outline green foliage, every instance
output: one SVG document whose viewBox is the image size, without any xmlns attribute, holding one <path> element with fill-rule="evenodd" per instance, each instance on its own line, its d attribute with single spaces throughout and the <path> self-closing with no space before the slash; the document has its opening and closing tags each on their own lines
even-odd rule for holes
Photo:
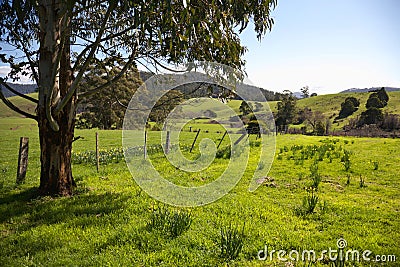
<svg viewBox="0 0 400 267">
<path fill-rule="evenodd" d="M 375 93 L 371 94 L 370 98 L 371 97 L 377 96 L 380 101 L 382 102 L 383 106 L 387 106 L 389 99 L 389 97 L 384 87 L 383 87 L 380 89 L 375 91 Z"/>
<path fill-rule="evenodd" d="M 311 187 L 316 190 L 318 190 L 318 187 L 319 185 L 322 180 L 322 178 L 319 172 L 318 162 L 316 159 L 310 167 L 310 177 L 312 181 Z"/>
<path fill-rule="evenodd" d="M 383 120 L 383 114 L 381 109 L 373 107 L 370 107 L 370 108 L 363 112 L 362 112 L 359 120 L 358 123 L 359 126 L 365 125 L 376 124 L 380 124 Z"/>
<path fill-rule="evenodd" d="M 142 82 L 136 69 L 132 69 L 111 86 L 105 88 L 99 92 L 82 98 L 78 109 L 82 112 L 78 115 L 77 120 L 76 127 L 81 129 L 88 128 L 113 129 L 118 129 L 122 128 L 123 120 L 125 113 L 126 107 L 131 99 L 136 89 L 140 86 Z M 115 75 L 123 68 L 114 62 L 108 63 L 117 65 L 110 70 L 107 70 L 108 65 L 103 68 L 96 66 L 91 66 L 87 73 L 84 81 L 80 87 L 81 92 L 84 93 L 94 89 L 100 84 L 103 84 L 107 82 L 106 72 L 109 75 Z"/>
<path fill-rule="evenodd" d="M 367 109 L 374 108 L 378 108 L 376 109 L 383 108 L 385 106 L 383 102 L 377 97 L 379 96 L 375 96 L 372 94 L 367 101 L 366 106 Z"/>
<path fill-rule="evenodd" d="M 289 91 L 286 91 L 286 92 L 282 99 L 277 105 L 277 113 L 275 117 L 275 122 L 277 126 L 287 125 L 293 122 L 293 120 L 296 114 L 296 99 L 294 95 Z"/>
<path fill-rule="evenodd" d="M 358 127 L 365 125 L 376 124 L 381 127 L 384 120 L 384 116 L 382 111 L 381 109 L 386 106 L 389 100 L 389 97 L 384 88 L 382 87 L 381 89 L 376 91 L 373 93 L 371 93 L 367 101 L 366 106 L 367 110 L 361 113 L 361 115 L 357 123 Z"/>
<path fill-rule="evenodd" d="M 253 112 L 253 111 L 251 103 L 247 103 L 246 101 L 242 101 L 240 106 L 239 109 L 240 113 L 241 111 L 242 116 L 244 116 L 248 115 Z"/>
<path fill-rule="evenodd" d="M 87 120 L 94 120 L 102 129 L 120 128 L 122 117 L 116 114 L 114 104 L 120 97 L 111 87 L 131 68 L 144 59 L 153 64 L 156 70 L 160 68 L 169 69 L 164 62 L 179 64 L 191 62 L 201 66 L 205 62 L 215 62 L 228 65 L 239 70 L 243 70 L 244 64 L 243 56 L 246 49 L 242 44 L 238 34 L 247 28 L 251 20 L 254 24 L 254 30 L 259 40 L 271 29 L 274 21 L 270 14 L 277 4 L 275 0 L 263 1 L 240 1 L 228 4 L 220 1 L 213 1 L 206 4 L 193 2 L 188 5 L 186 1 L 93 1 L 89 4 L 85 1 L 0 1 L 0 42 L 16 49 L 13 53 L 0 55 L 0 62 L 11 66 L 11 71 L 5 78 L 14 78 L 29 75 L 37 82 L 39 99 L 37 109 L 34 114 L 24 112 L 13 106 L 2 97 L 3 101 L 20 114 L 37 120 L 42 132 L 42 140 L 65 139 L 67 149 L 72 145 L 72 138 L 65 138 L 73 135 L 78 100 L 100 91 L 108 87 L 111 95 L 103 106 L 95 104 L 99 108 L 112 110 L 96 116 L 90 111 L 81 125 L 88 126 Z M 69 149 L 59 164 L 43 164 L 40 188 L 52 188 L 41 191 L 45 194 L 58 195 L 71 195 L 73 184 L 71 177 L 71 163 Z M 95 87 L 84 93 L 80 89 L 81 84 L 86 82 L 85 74 L 96 69 L 89 69 L 91 65 L 99 70 L 105 70 L 97 77 L 101 81 Z M 50 143 L 43 143 L 42 162 L 56 157 L 55 153 L 59 148 L 60 142 Z M 226 68 L 216 67 L 215 73 L 227 74 Z M 243 71 L 231 75 L 238 79 L 244 78 Z M 15 56 L 21 54 L 26 57 Z M 52 131 L 46 128 L 51 127 Z"/>
<path fill-rule="evenodd" d="M 357 111 L 360 104 L 360 102 L 357 98 L 353 97 L 347 97 L 343 103 L 341 105 L 341 110 L 340 110 L 338 118 L 341 119 L 341 118 L 345 118 L 351 115 L 356 111 Z"/>
<path fill-rule="evenodd" d="M 154 122 L 158 125 L 162 125 L 167 117 L 175 107 L 179 105 L 184 99 L 184 97 L 183 93 L 177 90 L 170 90 L 160 98 L 152 109 L 149 115 L 149 119 Z M 208 111 L 208 115 L 212 116 L 215 114 L 213 114 Z M 175 112 L 181 112 L 179 111 L 181 110 L 177 111 Z"/>
<path fill-rule="evenodd" d="M 350 174 L 347 174 L 347 176 L 346 185 L 349 186 L 351 182 L 351 178 Z"/>
<path fill-rule="evenodd" d="M 233 226 L 231 223 L 228 227 L 224 227 L 220 229 L 220 237 L 218 242 L 218 246 L 220 249 L 220 257 L 226 260 L 233 260 L 237 258 L 242 250 L 244 243 L 245 234 L 244 233 L 244 224 L 240 231 L 239 226 Z"/>
<path fill-rule="evenodd" d="M 305 86 L 300 89 L 300 90 L 302 94 L 303 99 L 304 98 L 306 98 L 310 97 L 309 87 L 307 86 Z"/>
<path fill-rule="evenodd" d="M 318 121 L 316 124 L 314 133 L 319 136 L 321 136 L 325 135 L 326 126 L 325 125 L 323 121 Z"/>
<path fill-rule="evenodd" d="M 229 159 L 231 156 L 231 146 L 229 145 L 230 146 L 226 146 L 218 150 L 216 154 L 216 158 Z"/>
<path fill-rule="evenodd" d="M 160 207 L 155 209 L 151 215 L 150 221 L 148 222 L 147 226 L 150 230 L 154 229 L 159 230 L 169 236 L 173 238 L 177 237 L 189 229 L 193 219 L 192 218 L 191 213 L 184 211 L 172 211 L 164 207 Z"/>
<path fill-rule="evenodd" d="M 311 188 L 307 194 L 303 199 L 302 205 L 300 207 L 296 207 L 295 210 L 295 214 L 299 216 L 306 216 L 306 215 L 314 213 L 315 209 L 317 206 L 319 198 L 316 194 L 314 190 Z"/>
<path fill-rule="evenodd" d="M 351 157 L 352 152 L 348 150 L 344 149 L 344 153 L 342 157 L 341 158 L 341 162 L 343 165 L 346 172 L 348 172 L 350 170 L 351 164 L 350 155 Z"/>
</svg>

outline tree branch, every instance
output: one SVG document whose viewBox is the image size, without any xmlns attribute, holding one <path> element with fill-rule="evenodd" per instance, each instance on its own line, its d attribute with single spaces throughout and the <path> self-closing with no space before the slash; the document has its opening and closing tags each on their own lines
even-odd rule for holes
<svg viewBox="0 0 400 267">
<path fill-rule="evenodd" d="M 4 103 L 4 104 L 12 110 L 28 118 L 34 119 L 34 120 L 38 121 L 38 117 L 35 115 L 28 113 L 24 111 L 23 111 L 17 107 L 11 102 L 6 98 L 5 97 L 0 87 L 0 98 Z"/>
<path fill-rule="evenodd" d="M 129 27 L 126 29 L 117 33 L 111 34 L 105 37 L 100 40 L 99 44 L 105 41 L 118 37 L 131 30 L 136 29 L 135 25 L 131 27 Z M 79 64 L 78 64 L 84 55 L 95 43 L 92 43 L 92 44 L 85 46 L 85 47 L 79 54 L 76 58 L 75 64 L 73 68 L 73 71 L 75 71 Z M 84 38 L 80 37 L 78 37 L 82 39 Z M 89 40 L 85 40 L 88 42 L 89 42 Z M 119 43 L 118 45 L 120 45 Z"/>
<path fill-rule="evenodd" d="M 18 41 L 19 41 L 21 46 L 22 46 L 22 50 L 26 56 L 28 60 L 30 68 L 32 72 L 32 74 L 37 85 L 39 82 L 39 77 L 37 72 L 36 71 L 33 60 L 31 58 L 29 52 L 24 44 L 29 43 L 27 39 L 26 39 L 24 34 L 23 36 L 24 40 L 21 39 L 19 35 L 14 30 L 10 29 L 9 29 L 13 34 Z"/>
<path fill-rule="evenodd" d="M 150 55 L 147 56 L 154 61 L 155 65 L 158 65 L 163 68 L 169 71 L 177 73 L 182 73 L 187 72 L 187 70 L 183 70 L 181 71 L 172 69 L 162 64 L 152 56 Z"/>
<path fill-rule="evenodd" d="M 83 65 L 72 84 L 67 93 L 64 97 L 58 104 L 54 111 L 55 115 L 58 115 L 60 112 L 65 106 L 74 94 L 78 85 L 82 78 L 85 71 L 93 57 L 101 40 L 101 38 L 103 34 L 107 23 L 112 11 L 114 8 L 116 2 L 112 1 L 108 8 L 101 26 L 97 37 Z"/>
<path fill-rule="evenodd" d="M 0 78 L 0 84 L 1 84 L 8 90 L 17 95 L 34 103 L 38 104 L 39 102 L 38 100 L 31 97 L 23 94 L 17 91 L 12 88 L 5 82 L 3 78 Z"/>
</svg>

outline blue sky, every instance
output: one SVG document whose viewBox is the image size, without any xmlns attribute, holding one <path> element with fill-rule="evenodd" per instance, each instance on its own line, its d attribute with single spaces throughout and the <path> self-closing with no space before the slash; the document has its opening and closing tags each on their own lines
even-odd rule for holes
<svg viewBox="0 0 400 267">
<path fill-rule="evenodd" d="M 387 86 L 400 87 L 400 1 L 394 0 L 336 0 L 332 1 L 322 0 L 278 0 L 278 6 L 272 14 L 275 20 L 275 24 L 271 32 L 266 35 L 261 42 L 258 42 L 252 29 L 247 29 L 241 35 L 242 42 L 250 50 L 245 54 L 247 74 L 254 85 L 276 91 L 290 90 L 297 91 L 302 87 L 308 85 L 311 92 L 316 92 L 320 94 L 333 93 L 353 87 L 362 88 L 374 86 Z"/>
<path fill-rule="evenodd" d="M 253 29 L 249 27 L 241 35 L 242 43 L 250 49 L 245 56 L 247 62 L 246 70 L 250 80 L 254 85 L 267 89 L 280 92 L 286 89 L 294 92 L 306 85 L 310 87 L 310 91 L 320 94 L 335 93 L 350 88 L 362 88 L 376 86 L 385 86 L 400 87 L 400 0 L 278 0 L 278 5 L 272 15 L 276 21 L 272 31 L 265 36 L 261 42 L 257 40 Z M 0 77 L 8 72 L 8 67 L 2 65 L 0 69 Z"/>
</svg>

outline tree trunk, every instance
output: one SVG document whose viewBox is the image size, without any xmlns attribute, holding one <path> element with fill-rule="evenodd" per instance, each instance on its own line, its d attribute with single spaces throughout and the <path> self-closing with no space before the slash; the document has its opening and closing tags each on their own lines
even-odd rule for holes
<svg viewBox="0 0 400 267">
<path fill-rule="evenodd" d="M 73 127 L 74 129 L 73 123 L 63 120 L 59 120 L 59 131 L 53 131 L 45 120 L 39 119 L 39 131 L 41 155 L 40 154 L 41 165 L 41 169 L 39 193 L 42 195 L 63 195 L 61 196 L 71 195 L 74 183 L 72 175 L 71 162 L 72 141 L 74 134 Z"/>
<path fill-rule="evenodd" d="M 76 95 L 73 96 L 68 103 L 58 115 L 54 116 L 53 111 L 59 102 L 66 94 L 71 85 L 72 79 L 70 56 L 70 32 L 69 21 L 62 21 L 67 18 L 59 17 L 60 1 L 47 1 L 45 0 L 41 3 L 39 16 L 41 29 L 40 36 L 39 81 L 39 92 L 38 119 L 39 132 L 41 155 L 40 153 L 41 168 L 39 193 L 42 195 L 60 195 L 64 196 L 71 195 L 74 184 L 72 175 L 71 160 L 72 141 L 74 136 L 74 132 L 76 108 Z M 58 126 L 58 129 L 51 123 L 52 117 Z M 62 45 L 62 36 L 65 36 L 65 40 L 64 45 Z M 56 78 L 54 76 L 54 70 L 58 74 Z M 49 113 L 52 114 L 50 118 Z"/>
</svg>

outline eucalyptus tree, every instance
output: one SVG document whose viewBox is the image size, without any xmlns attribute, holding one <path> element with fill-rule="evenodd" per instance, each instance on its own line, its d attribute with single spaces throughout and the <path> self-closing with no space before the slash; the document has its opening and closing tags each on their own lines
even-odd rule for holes
<svg viewBox="0 0 400 267">
<path fill-rule="evenodd" d="M 72 195 L 73 180 L 71 166 L 71 152 L 77 103 L 84 96 L 97 93 L 115 82 L 133 65 L 148 62 L 159 68 L 168 68 L 167 63 L 179 64 L 200 61 L 215 61 L 242 70 L 244 65 L 242 57 L 246 50 L 241 42 L 238 34 L 250 25 L 254 25 L 254 31 L 259 41 L 274 23 L 270 13 L 276 7 L 276 0 L 225 0 L 221 1 L 209 0 L 192 1 L 146 0 L 129 1 L 117 0 L 106 1 L 96 0 L 2 0 L 0 4 L 0 42 L 19 51 L 18 53 L 1 53 L 0 58 L 3 63 L 8 63 L 12 70 L 6 78 L 14 79 L 23 74 L 28 74 L 37 83 L 39 92 L 37 100 L 27 96 L 21 96 L 37 104 L 36 114 L 30 114 L 17 107 L 0 93 L 2 99 L 8 107 L 38 122 L 41 154 L 41 169 L 39 193 L 46 195 Z M 79 93 L 79 87 L 88 67 L 93 64 L 103 64 L 111 59 L 118 60 L 124 65 L 117 74 L 108 76 L 106 82 L 89 91 Z M 1 78 L 1 83 L 6 86 L 5 79 Z"/>
</svg>

